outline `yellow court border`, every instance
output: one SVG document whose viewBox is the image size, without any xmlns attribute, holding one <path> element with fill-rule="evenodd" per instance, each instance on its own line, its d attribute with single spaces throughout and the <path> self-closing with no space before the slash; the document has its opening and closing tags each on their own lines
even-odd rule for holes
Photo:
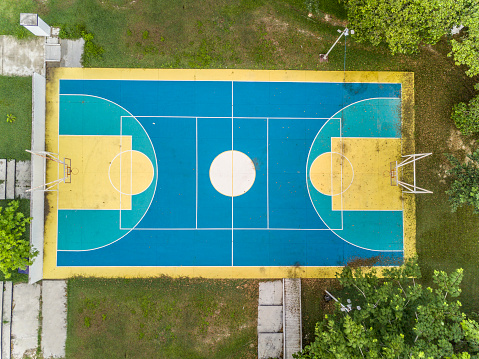
<svg viewBox="0 0 479 359">
<path fill-rule="evenodd" d="M 201 69 L 124 69 L 80 68 L 53 68 L 47 70 L 46 99 L 46 130 L 45 139 L 47 151 L 57 152 L 59 127 L 59 79 L 138 80 L 152 80 L 257 81 L 327 82 L 402 83 L 402 155 L 415 153 L 414 128 L 414 74 L 410 72 L 301 71 L 295 70 L 258 70 L 224 69 L 217 70 Z M 57 229 L 57 192 L 46 192 L 46 200 L 50 209 L 45 221 L 43 279 L 62 279 L 77 276 L 110 277 L 155 277 L 163 275 L 175 277 L 234 278 L 333 278 L 343 267 L 182 267 L 56 267 Z M 410 258 L 416 254 L 416 227 L 415 196 L 405 194 L 404 199 L 404 258 Z M 59 164 L 47 163 L 46 181 L 51 181 L 58 178 L 60 171 Z M 411 177 L 411 172 L 404 172 L 405 180 Z M 382 267 L 378 267 L 380 273 Z"/>
</svg>

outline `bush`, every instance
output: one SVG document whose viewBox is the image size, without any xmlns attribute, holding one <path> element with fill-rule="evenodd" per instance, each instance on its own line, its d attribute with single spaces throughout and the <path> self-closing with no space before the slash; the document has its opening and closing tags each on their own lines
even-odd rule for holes
<svg viewBox="0 0 479 359">
<path fill-rule="evenodd" d="M 39 252 L 31 247 L 29 240 L 25 238 L 26 225 L 32 220 L 24 216 L 24 214 L 18 211 L 19 201 L 11 201 L 4 209 L 0 206 L 0 270 L 4 275 L 6 279 L 11 278 L 11 271 L 19 269 L 25 270 L 27 266 L 33 264 L 33 259 L 37 256 Z"/>
<path fill-rule="evenodd" d="M 78 39 L 82 37 L 82 33 L 86 31 L 86 27 L 83 23 L 79 23 L 77 24 L 72 25 L 66 24 L 62 24 L 60 27 L 59 37 L 63 39 Z"/>
<path fill-rule="evenodd" d="M 454 105 L 451 117 L 454 121 L 457 127 L 463 135 L 468 135 L 479 132 L 479 94 L 468 103 L 461 103 Z M 479 91 L 479 83 L 474 87 Z"/>
<path fill-rule="evenodd" d="M 82 30 L 81 36 L 85 40 L 83 56 L 82 57 L 82 63 L 84 67 L 89 67 L 92 60 L 96 58 L 101 58 L 103 53 L 104 49 L 93 41 L 94 37 L 94 34 Z"/>
<path fill-rule="evenodd" d="M 460 206 L 469 205 L 473 207 L 475 213 L 479 213 L 479 149 L 472 154 L 466 156 L 470 159 L 461 164 L 453 155 L 445 154 L 454 166 L 452 169 L 448 170 L 448 174 L 452 175 L 455 178 L 450 189 L 446 192 L 449 196 L 452 212 L 455 212 Z"/>
</svg>

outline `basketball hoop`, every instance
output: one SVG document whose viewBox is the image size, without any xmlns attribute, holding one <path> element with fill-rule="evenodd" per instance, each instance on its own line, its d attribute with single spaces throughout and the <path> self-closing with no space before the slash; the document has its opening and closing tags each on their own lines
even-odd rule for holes
<svg viewBox="0 0 479 359">
<path fill-rule="evenodd" d="M 70 158 L 64 158 L 62 162 L 57 154 L 53 153 L 44 151 L 37 151 L 25 150 L 33 155 L 41 157 L 45 159 L 44 168 L 47 160 L 55 162 L 63 166 L 63 177 L 57 179 L 48 183 L 46 182 L 36 187 L 26 190 L 26 192 L 31 192 L 37 190 L 46 192 L 51 191 L 55 191 L 59 190 L 54 188 L 61 183 L 71 183 L 72 170 Z"/>
<path fill-rule="evenodd" d="M 416 161 L 426 157 L 433 153 L 425 153 L 423 154 L 415 154 L 402 156 L 404 160 L 398 164 L 397 161 L 390 162 L 390 180 L 392 186 L 399 186 L 403 188 L 403 193 L 411 193 L 415 194 L 426 193 L 433 193 L 433 192 L 420 187 L 416 185 Z M 399 179 L 399 168 L 412 163 L 413 165 L 413 183 L 411 184 L 404 182 Z"/>
</svg>

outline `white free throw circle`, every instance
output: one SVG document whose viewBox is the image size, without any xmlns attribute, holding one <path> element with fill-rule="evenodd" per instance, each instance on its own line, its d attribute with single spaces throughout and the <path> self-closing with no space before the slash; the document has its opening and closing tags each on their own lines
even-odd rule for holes
<svg viewBox="0 0 479 359">
<path fill-rule="evenodd" d="M 245 154 L 241 152 L 232 150 L 219 154 L 212 162 L 209 173 L 211 183 L 218 192 L 226 196 L 233 197 L 239 196 L 244 194 L 251 188 L 254 183 L 256 174 L 255 166 L 252 160 Z"/>
</svg>

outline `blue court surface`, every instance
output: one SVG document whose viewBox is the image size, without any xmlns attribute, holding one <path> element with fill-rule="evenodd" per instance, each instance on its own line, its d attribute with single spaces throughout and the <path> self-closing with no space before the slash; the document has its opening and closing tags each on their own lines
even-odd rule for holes
<svg viewBox="0 0 479 359">
<path fill-rule="evenodd" d="M 98 173 L 109 173 L 111 183 L 120 193 L 120 205 L 108 205 L 94 176 L 81 179 L 82 171 L 72 177 L 72 182 L 81 182 L 85 199 L 80 204 L 74 201 L 62 203 L 69 185 L 63 183 L 59 193 L 57 245 L 57 267 L 126 267 L 130 266 L 161 267 L 232 267 L 304 266 L 319 267 L 342 266 L 355 259 L 366 259 L 379 256 L 383 263 L 400 264 L 404 255 L 403 207 L 390 209 L 368 204 L 368 194 L 361 196 L 361 187 L 354 187 L 359 194 L 346 205 L 346 197 L 335 204 L 333 196 L 316 189 L 312 175 L 313 162 L 323 154 L 334 152 L 335 141 L 347 138 L 357 148 L 356 155 L 370 146 L 354 139 L 392 141 L 401 139 L 401 83 L 388 83 L 208 81 L 103 80 L 62 79 L 59 83 L 59 152 L 65 154 L 61 144 L 82 141 L 82 168 L 96 161 L 107 170 L 97 169 Z M 111 173 L 115 156 L 107 156 L 108 139 L 120 139 L 118 153 L 136 153 L 121 162 L 118 182 L 127 181 L 132 191 L 127 193 L 115 184 Z M 252 164 L 245 173 L 235 174 L 234 159 L 219 167 L 214 174 L 212 164 L 219 155 L 235 151 Z M 121 172 L 129 160 L 132 167 L 140 157 L 151 163 L 151 180 L 136 193 L 133 184 L 147 177 L 148 173 Z M 224 194 L 214 185 L 216 177 L 221 184 L 246 180 L 241 195 Z M 349 158 L 355 173 L 353 183 L 361 177 L 360 165 Z M 389 158 L 383 162 L 389 167 Z"/>
</svg>

